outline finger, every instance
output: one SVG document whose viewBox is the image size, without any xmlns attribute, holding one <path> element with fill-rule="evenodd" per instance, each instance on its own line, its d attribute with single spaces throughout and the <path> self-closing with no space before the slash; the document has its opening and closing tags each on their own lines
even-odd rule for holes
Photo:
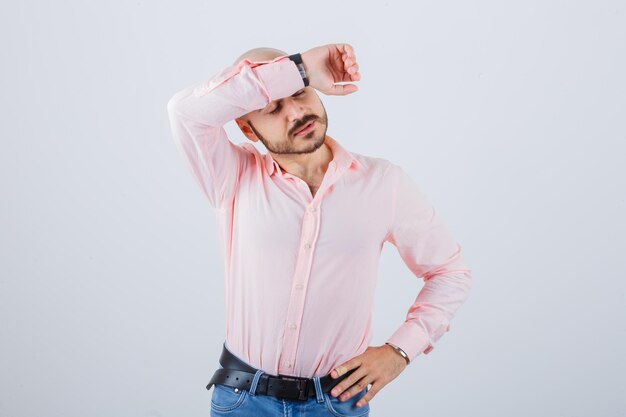
<svg viewBox="0 0 626 417">
<path fill-rule="evenodd" d="M 341 81 L 345 82 L 356 81 L 360 80 L 360 74 L 357 69 L 356 71 L 350 72 L 344 72 L 343 77 Z"/>
<path fill-rule="evenodd" d="M 351 370 L 357 368 L 361 365 L 360 361 L 357 356 L 336 367 L 331 371 L 331 377 L 336 379 L 338 377 L 345 374 Z M 344 86 L 334 84 L 332 88 L 338 87 L 342 87 Z"/>
<path fill-rule="evenodd" d="M 333 369 L 330 375 L 334 379 L 344 374 L 348 371 L 346 364 L 345 364 L 337 366 Z"/>
<path fill-rule="evenodd" d="M 358 65 L 355 63 L 350 62 L 346 61 L 344 64 L 343 68 L 345 72 L 350 72 L 352 69 L 354 72 L 355 67 L 355 65 L 358 70 Z"/>
<path fill-rule="evenodd" d="M 377 393 L 382 387 L 379 383 L 373 382 L 370 388 L 364 396 L 356 403 L 356 407 L 362 407 L 366 405 Z"/>
<path fill-rule="evenodd" d="M 350 71 L 351 68 L 358 70 L 359 66 L 355 59 L 349 58 L 348 58 L 344 60 L 344 67 L 346 71 Z"/>
<path fill-rule="evenodd" d="M 358 91 L 358 86 L 354 84 L 334 84 L 330 92 L 331 95 L 347 95 L 355 92 Z"/>
<path fill-rule="evenodd" d="M 357 72 L 358 72 L 359 66 L 356 62 L 355 64 L 354 64 L 348 68 L 348 72 L 352 73 L 353 74 Z"/>
<path fill-rule="evenodd" d="M 346 374 L 349 370 L 348 366 L 349 362 L 342 365 L 335 367 L 331 373 L 331 377 L 335 379 L 340 376 Z M 349 377 L 347 377 L 335 386 L 330 394 L 335 396 L 339 394 L 342 390 L 342 386 L 345 386 L 346 382 Z"/>
<path fill-rule="evenodd" d="M 366 373 L 362 378 L 359 379 L 341 394 L 339 398 L 341 402 L 344 401 L 361 392 L 366 388 L 370 381 Z"/>
<path fill-rule="evenodd" d="M 354 384 L 359 382 L 366 374 L 366 372 L 360 368 L 357 368 L 355 371 L 339 383 L 331 390 L 330 394 L 335 397 L 342 395 L 345 391 L 349 391 Z M 343 400 L 350 397 L 345 395 L 341 400 Z"/>
<path fill-rule="evenodd" d="M 355 60 L 355 56 L 354 49 L 350 44 L 346 43 L 342 44 L 339 44 L 340 48 L 342 52 L 342 58 L 345 54 L 345 57 L 349 57 Z"/>
<path fill-rule="evenodd" d="M 349 56 L 351 56 L 354 60 L 354 56 L 355 56 L 353 47 L 349 44 L 346 43 L 345 45 L 345 49 Z"/>
</svg>

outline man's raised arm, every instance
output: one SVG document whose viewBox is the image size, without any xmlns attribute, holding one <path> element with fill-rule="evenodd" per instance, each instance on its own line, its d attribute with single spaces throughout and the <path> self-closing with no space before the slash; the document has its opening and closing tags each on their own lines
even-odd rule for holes
<svg viewBox="0 0 626 417">
<path fill-rule="evenodd" d="M 234 197 L 240 174 L 245 167 L 250 156 L 248 151 L 230 141 L 223 127 L 227 122 L 250 112 L 264 107 L 271 101 L 292 95 L 304 86 L 304 82 L 295 63 L 285 55 L 268 61 L 251 61 L 246 58 L 234 65 L 230 66 L 203 82 L 189 86 L 174 94 L 167 103 L 167 110 L 174 140 L 188 167 L 213 207 L 220 209 Z"/>
</svg>

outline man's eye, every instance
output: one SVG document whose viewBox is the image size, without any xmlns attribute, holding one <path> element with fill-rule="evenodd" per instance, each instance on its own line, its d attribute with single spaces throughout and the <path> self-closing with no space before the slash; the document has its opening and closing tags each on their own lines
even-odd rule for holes
<svg viewBox="0 0 626 417">
<path fill-rule="evenodd" d="M 282 106 L 278 105 L 277 105 L 275 109 L 269 112 L 269 114 L 273 114 L 277 112 L 280 108 Z M 305 90 L 301 90 L 301 91 L 293 95 L 294 96 L 299 96 L 305 93 Z"/>
</svg>

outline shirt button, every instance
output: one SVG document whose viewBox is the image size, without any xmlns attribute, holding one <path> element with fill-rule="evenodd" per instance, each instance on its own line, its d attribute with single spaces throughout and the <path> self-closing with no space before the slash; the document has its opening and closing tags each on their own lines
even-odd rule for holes
<svg viewBox="0 0 626 417">
<path fill-rule="evenodd" d="M 295 329 L 297 327 L 295 323 L 291 323 L 287 326 L 290 328 Z"/>
<path fill-rule="evenodd" d="M 303 287 L 303 285 L 301 284 L 297 284 L 296 287 L 298 289 L 302 289 Z"/>
<path fill-rule="evenodd" d="M 316 210 L 316 208 L 314 207 L 309 207 L 308 211 L 309 210 L 311 212 L 315 212 Z"/>
<path fill-rule="evenodd" d="M 306 249 L 310 249 L 311 248 L 311 244 L 309 243 L 307 243 L 304 245 Z"/>
</svg>

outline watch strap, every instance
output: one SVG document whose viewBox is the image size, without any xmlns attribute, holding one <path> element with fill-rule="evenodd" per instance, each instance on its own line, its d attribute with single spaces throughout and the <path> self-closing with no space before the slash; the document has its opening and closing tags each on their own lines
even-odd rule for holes
<svg viewBox="0 0 626 417">
<path fill-rule="evenodd" d="M 297 53 L 295 54 L 289 55 L 288 58 L 293 61 L 296 65 L 299 71 L 304 83 L 305 87 L 309 85 L 309 81 L 305 70 L 301 55 L 301 53 Z"/>
</svg>

